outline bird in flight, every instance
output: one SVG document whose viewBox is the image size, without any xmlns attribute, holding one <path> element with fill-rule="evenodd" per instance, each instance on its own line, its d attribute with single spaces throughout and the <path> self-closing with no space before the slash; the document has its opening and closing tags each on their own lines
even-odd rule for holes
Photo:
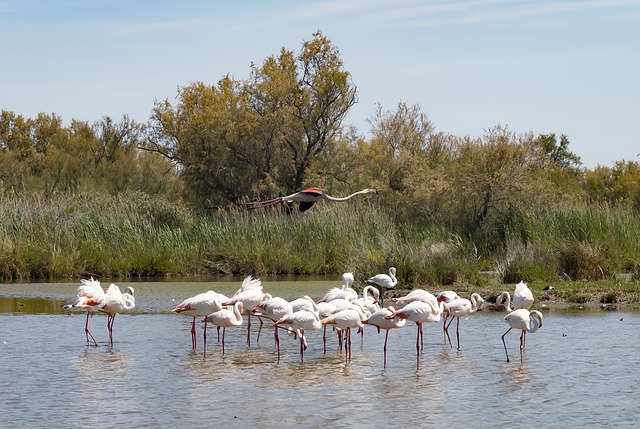
<svg viewBox="0 0 640 429">
<path fill-rule="evenodd" d="M 247 208 L 250 210 L 267 207 L 282 203 L 299 202 L 299 211 L 302 212 L 309 210 L 316 202 L 323 199 L 331 201 L 336 201 L 341 202 L 349 200 L 357 195 L 364 194 L 379 194 L 376 188 L 367 188 L 344 197 L 334 197 L 327 194 L 321 189 L 316 187 L 312 187 L 290 195 L 269 200 L 256 202 L 251 202 L 247 203 Z"/>
</svg>

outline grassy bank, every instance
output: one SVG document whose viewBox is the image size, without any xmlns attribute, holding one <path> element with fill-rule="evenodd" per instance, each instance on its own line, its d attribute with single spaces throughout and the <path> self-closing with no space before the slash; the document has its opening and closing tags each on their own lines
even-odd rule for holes
<svg viewBox="0 0 640 429">
<path fill-rule="evenodd" d="M 584 207 L 550 208 L 514 215 L 500 223 L 499 231 L 467 237 L 437 225 L 421 228 L 397 224 L 390 215 L 374 203 L 318 204 L 309 212 L 287 214 L 275 211 L 228 211 L 209 216 L 200 216 L 166 201 L 137 193 L 128 193 L 115 197 L 96 195 L 58 195 L 47 198 L 41 195 L 0 195 L 0 275 L 7 279 L 72 278 L 89 275 L 110 277 L 153 276 L 188 276 L 220 274 L 335 274 L 351 270 L 364 279 L 393 265 L 398 269 L 400 287 L 466 285 L 477 287 L 515 283 L 521 279 L 542 284 L 554 284 L 566 281 L 607 281 L 622 271 L 639 280 L 640 220 L 631 213 L 604 208 Z"/>
</svg>

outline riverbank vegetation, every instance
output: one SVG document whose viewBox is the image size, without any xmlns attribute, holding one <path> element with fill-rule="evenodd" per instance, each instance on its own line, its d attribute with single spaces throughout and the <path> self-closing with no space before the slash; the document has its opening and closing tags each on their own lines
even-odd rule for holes
<svg viewBox="0 0 640 429">
<path fill-rule="evenodd" d="M 286 49 L 251 68 L 251 77 L 243 81 L 226 76 L 213 86 L 199 82 L 180 88 L 176 102 L 157 101 L 148 124 L 136 123 L 125 115 L 119 122 L 107 117 L 93 124 L 75 120 L 66 126 L 58 115 L 42 113 L 33 119 L 2 109 L 0 120 L 0 275 L 5 279 L 144 276 L 189 276 L 219 274 L 334 274 L 352 270 L 363 279 L 395 265 L 401 287 L 515 283 L 521 279 L 553 285 L 565 281 L 607 281 L 622 273 L 640 280 L 640 163 L 622 160 L 609 167 L 584 168 L 565 135 L 516 133 L 501 125 L 492 126 L 482 137 L 456 136 L 436 130 L 419 106 L 400 103 L 388 111 L 381 106 L 372 114 L 366 136 L 345 122 L 349 110 L 357 100 L 357 90 L 333 43 L 318 32 L 297 54 Z M 379 189 L 379 195 L 360 196 L 346 203 L 321 202 L 302 214 L 293 206 L 247 211 L 244 203 L 289 194 L 315 185 L 338 197 L 370 186 Z"/>
</svg>

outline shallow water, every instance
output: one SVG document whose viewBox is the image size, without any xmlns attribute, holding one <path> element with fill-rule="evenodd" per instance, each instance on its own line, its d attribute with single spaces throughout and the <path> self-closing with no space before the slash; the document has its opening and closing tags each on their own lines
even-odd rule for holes
<svg viewBox="0 0 640 429">
<path fill-rule="evenodd" d="M 202 352 L 202 329 L 198 327 L 198 349 L 193 352 L 190 337 L 191 319 L 170 313 L 171 307 L 185 298 L 210 289 L 232 295 L 240 282 L 148 282 L 120 283 L 120 287 L 135 286 L 137 306 L 135 313 L 116 316 L 113 347 L 107 346 L 106 316 L 95 315 L 90 325 L 100 347 L 87 347 L 84 332 L 85 314 L 64 312 L 61 306 L 74 300 L 77 283 L 0 284 L 0 427 L 166 427 L 174 424 L 180 427 L 328 427 L 377 427 L 391 422 L 399 427 L 535 427 L 637 427 L 639 423 L 640 341 L 640 312 L 588 312 L 546 310 L 542 329 L 528 336 L 524 361 L 519 362 L 519 335 L 513 331 L 506 336 L 511 361 L 507 364 L 500 336 L 508 329 L 502 314 L 487 310 L 460 321 L 461 350 L 444 345 L 441 324 L 425 325 L 425 349 L 416 368 L 415 329 L 414 323 L 390 332 L 387 369 L 381 364 L 384 335 L 367 326 L 363 347 L 355 335 L 352 360 L 346 364 L 331 333 L 326 356 L 323 352 L 321 331 L 307 333 L 309 347 L 301 364 L 296 340 L 281 334 L 282 359 L 278 364 L 273 346 L 273 329 L 265 326 L 258 346 L 255 342 L 257 322 L 253 324 L 252 346 L 247 348 L 245 326 L 227 330 L 225 356 L 216 340 L 215 330 L 210 328 L 206 359 Z M 263 283 L 266 291 L 290 299 L 307 294 L 317 299 L 336 281 L 276 281 Z"/>
</svg>

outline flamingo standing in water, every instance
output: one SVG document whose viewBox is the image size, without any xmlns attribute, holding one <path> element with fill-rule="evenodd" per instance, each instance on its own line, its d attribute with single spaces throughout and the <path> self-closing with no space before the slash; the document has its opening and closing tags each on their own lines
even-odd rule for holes
<svg viewBox="0 0 640 429">
<path fill-rule="evenodd" d="M 516 285 L 513 297 L 513 307 L 512 304 L 511 297 L 508 291 L 502 292 L 497 298 L 494 306 L 497 311 L 501 304 L 505 301 L 504 305 L 507 312 L 511 312 L 518 309 L 530 309 L 534 301 L 533 293 L 523 281 L 521 281 Z M 526 342 L 526 330 L 523 336 L 523 342 Z"/>
<path fill-rule="evenodd" d="M 279 297 L 273 297 L 273 298 L 263 301 L 256 306 L 252 312 L 259 317 L 266 317 L 274 322 L 274 336 L 278 359 L 278 363 L 280 360 L 279 328 L 275 327 L 275 322 L 287 315 L 293 313 L 293 309 L 291 303 L 284 299 Z M 260 337 L 260 329 L 257 336 Z"/>
<path fill-rule="evenodd" d="M 306 339 L 304 335 L 306 330 L 318 330 L 322 328 L 319 316 L 317 312 L 305 310 L 298 310 L 282 318 L 275 323 L 276 328 L 282 325 L 285 325 L 282 327 L 295 331 L 300 331 L 299 339 L 300 341 L 300 353 L 301 361 L 304 362 L 304 351 L 307 346 Z"/>
<path fill-rule="evenodd" d="M 445 304 L 445 306 L 455 299 L 461 298 L 455 292 L 450 290 L 445 291 L 441 292 L 436 295 L 436 299 L 440 301 L 441 299 Z M 445 316 L 443 319 L 443 333 L 444 341 L 446 344 L 447 338 L 447 324 L 446 324 L 449 314 L 445 312 Z"/>
<path fill-rule="evenodd" d="M 393 289 L 397 284 L 396 271 L 396 267 L 390 267 L 387 274 L 378 274 L 372 277 L 367 280 L 368 283 L 373 283 L 383 288 L 382 293 L 380 306 L 383 306 L 384 292 L 389 289 Z"/>
<path fill-rule="evenodd" d="M 303 212 L 309 209 L 318 201 L 322 199 L 339 202 L 347 201 L 358 195 L 365 194 L 378 194 L 377 190 L 372 188 L 364 189 L 344 197 L 333 197 L 326 194 L 322 189 L 315 187 L 311 187 L 287 196 L 274 198 L 270 200 L 255 202 L 251 202 L 246 205 L 249 210 L 266 207 L 282 203 L 299 202 L 299 211 Z"/>
<path fill-rule="evenodd" d="M 77 300 L 74 305 L 65 306 L 66 309 L 76 307 L 86 309 L 87 313 L 85 327 L 85 333 L 88 347 L 90 337 L 93 341 L 95 346 L 99 346 L 89 329 L 89 322 L 95 312 L 103 309 L 107 302 L 107 298 L 105 293 L 100 284 L 100 282 L 92 278 L 89 280 L 81 279 L 81 284 L 77 291 Z"/>
<path fill-rule="evenodd" d="M 451 319 L 444 330 L 452 348 L 451 340 L 448 331 L 450 325 L 456 318 L 456 326 L 457 346 L 460 350 L 459 329 L 459 321 L 461 316 L 466 316 L 483 309 L 484 299 L 477 293 L 473 293 L 471 296 L 471 300 L 463 298 L 452 299 L 445 307 Z M 446 298 L 444 296 L 439 297 L 440 302 L 444 302 Z"/>
<path fill-rule="evenodd" d="M 211 290 L 186 299 L 172 309 L 173 312 L 187 316 L 193 317 L 191 332 L 192 338 L 192 348 L 196 349 L 196 334 L 195 325 L 197 317 L 203 317 L 221 310 L 222 308 L 221 298 L 224 298 L 219 294 Z M 203 335 L 204 343 L 204 353 L 206 357 L 206 335 L 207 325 L 205 322 Z"/>
<path fill-rule="evenodd" d="M 405 307 L 384 317 L 389 320 L 396 318 L 411 320 L 416 323 L 417 327 L 416 347 L 417 357 L 417 367 L 419 367 L 420 358 L 420 353 L 423 349 L 423 333 L 422 324 L 425 322 L 439 322 L 444 309 L 444 303 L 441 301 L 436 304 L 432 302 L 414 301 L 405 306 Z"/>
<path fill-rule="evenodd" d="M 261 280 L 252 278 L 251 276 L 247 276 L 244 280 L 242 285 L 234 295 L 223 303 L 224 306 L 233 306 L 236 302 L 241 301 L 243 304 L 244 313 L 247 314 L 247 345 L 250 346 L 251 314 L 254 308 L 261 302 L 273 297 L 269 294 L 263 292 Z M 262 326 L 262 319 L 260 319 L 260 329 Z"/>
<path fill-rule="evenodd" d="M 124 294 L 122 293 L 117 285 L 111 283 L 105 295 L 106 299 L 106 304 L 99 310 L 102 312 L 107 313 L 108 317 L 107 325 L 109 334 L 109 344 L 113 347 L 113 324 L 115 320 L 115 316 L 119 313 L 132 310 L 135 306 L 134 288 L 130 287 L 127 287 Z"/>
<path fill-rule="evenodd" d="M 383 349 L 383 367 L 386 368 L 386 358 L 388 334 L 390 329 L 400 328 L 406 325 L 406 320 L 396 316 L 390 319 L 386 318 L 395 312 L 395 308 L 389 305 L 388 307 L 377 310 L 367 319 L 363 320 L 363 324 L 367 324 L 376 327 L 379 333 L 381 329 L 385 330 L 385 339 Z"/>
<path fill-rule="evenodd" d="M 344 332 L 345 336 L 345 363 L 351 360 L 351 328 L 360 328 L 363 326 L 361 313 L 354 308 L 347 308 L 347 309 L 337 312 L 321 320 L 322 325 L 333 325 Z"/>
<path fill-rule="evenodd" d="M 241 326 L 243 322 L 242 311 L 243 313 L 243 304 L 240 300 L 234 304 L 233 309 L 223 308 L 220 310 L 202 318 L 202 322 L 206 323 L 210 322 L 218 327 L 222 327 L 222 353 L 224 356 L 225 348 L 225 335 L 227 327 Z"/>
<path fill-rule="evenodd" d="M 513 329 L 520 329 L 522 332 L 520 338 L 520 351 L 521 363 L 523 359 L 523 351 L 525 346 L 524 339 L 525 332 L 535 333 L 541 326 L 542 328 L 543 317 L 542 313 L 536 310 L 530 311 L 526 309 L 519 309 L 511 312 L 503 319 L 511 326 L 502 336 L 502 340 L 506 356 L 507 362 L 509 362 L 509 358 L 504 337 L 509 332 Z"/>
</svg>

